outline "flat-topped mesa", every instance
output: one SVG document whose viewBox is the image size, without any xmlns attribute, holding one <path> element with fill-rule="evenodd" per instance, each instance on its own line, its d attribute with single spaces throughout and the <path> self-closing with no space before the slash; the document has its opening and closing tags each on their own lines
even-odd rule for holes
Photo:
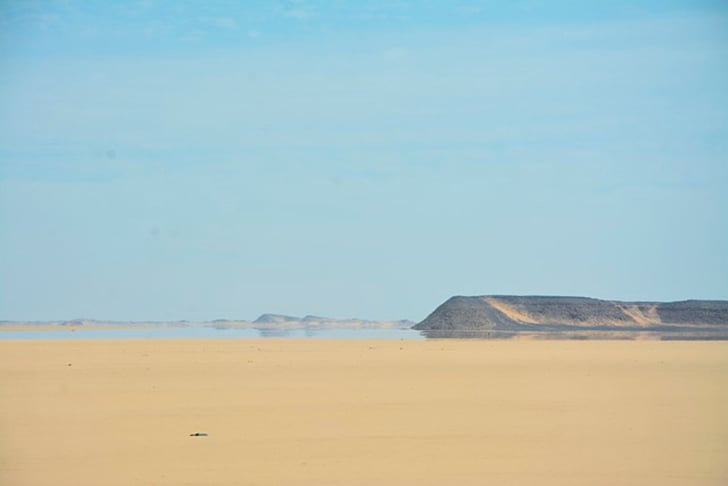
<svg viewBox="0 0 728 486">
<path fill-rule="evenodd" d="M 728 301 L 691 300 L 676 302 L 630 302 L 612 301 L 581 297 L 541 296 L 453 296 L 413 328 L 420 330 L 522 330 L 599 329 L 637 329 L 641 330 L 691 328 L 728 328 Z"/>
</svg>

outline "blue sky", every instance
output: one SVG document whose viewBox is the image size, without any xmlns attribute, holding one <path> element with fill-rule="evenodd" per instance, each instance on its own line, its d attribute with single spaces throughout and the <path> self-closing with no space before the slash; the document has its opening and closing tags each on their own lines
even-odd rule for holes
<svg viewBox="0 0 728 486">
<path fill-rule="evenodd" d="M 720 1 L 448 1 L 298 1 L 274 2 L 0 2 L 0 319 L 182 319 L 253 318 L 263 312 L 420 320 L 451 294 L 567 294 L 631 300 L 728 299 L 728 6 Z"/>
</svg>

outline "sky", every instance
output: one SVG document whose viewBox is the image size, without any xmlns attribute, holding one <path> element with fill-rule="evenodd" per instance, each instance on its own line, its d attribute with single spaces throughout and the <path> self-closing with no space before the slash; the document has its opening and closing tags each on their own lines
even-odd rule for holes
<svg viewBox="0 0 728 486">
<path fill-rule="evenodd" d="M 495 294 L 574 295 L 626 300 L 728 299 L 728 2 L 692 0 L 593 1 L 378 1 L 329 0 L 247 1 L 0 1 L 0 320 L 37 320 L 92 318 L 111 320 L 252 319 L 265 312 L 419 321 L 450 296 Z"/>
</svg>

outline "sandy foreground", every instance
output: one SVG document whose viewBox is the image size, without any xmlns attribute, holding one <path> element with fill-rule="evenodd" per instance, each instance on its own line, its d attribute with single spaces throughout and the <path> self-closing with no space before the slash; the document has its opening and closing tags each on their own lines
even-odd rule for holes
<svg viewBox="0 0 728 486">
<path fill-rule="evenodd" d="M 723 485 L 728 484 L 728 342 L 590 341 L 472 341 L 248 340 L 179 340 L 31 341 L 0 341 L 0 484 L 5 485 L 511 485 Z M 208 437 L 189 437 L 192 432 L 207 432 Z"/>
</svg>

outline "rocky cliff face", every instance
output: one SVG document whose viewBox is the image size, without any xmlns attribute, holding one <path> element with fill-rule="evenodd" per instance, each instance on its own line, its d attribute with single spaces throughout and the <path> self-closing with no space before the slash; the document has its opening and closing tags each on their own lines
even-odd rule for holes
<svg viewBox="0 0 728 486">
<path fill-rule="evenodd" d="M 579 297 L 519 296 L 482 296 L 468 297 L 459 296 L 450 298 L 425 319 L 413 328 L 421 330 L 516 330 L 617 329 L 660 330 L 698 328 L 728 328 L 728 301 L 715 301 L 693 300 L 666 303 L 658 302 L 631 302 L 611 301 Z"/>
</svg>

